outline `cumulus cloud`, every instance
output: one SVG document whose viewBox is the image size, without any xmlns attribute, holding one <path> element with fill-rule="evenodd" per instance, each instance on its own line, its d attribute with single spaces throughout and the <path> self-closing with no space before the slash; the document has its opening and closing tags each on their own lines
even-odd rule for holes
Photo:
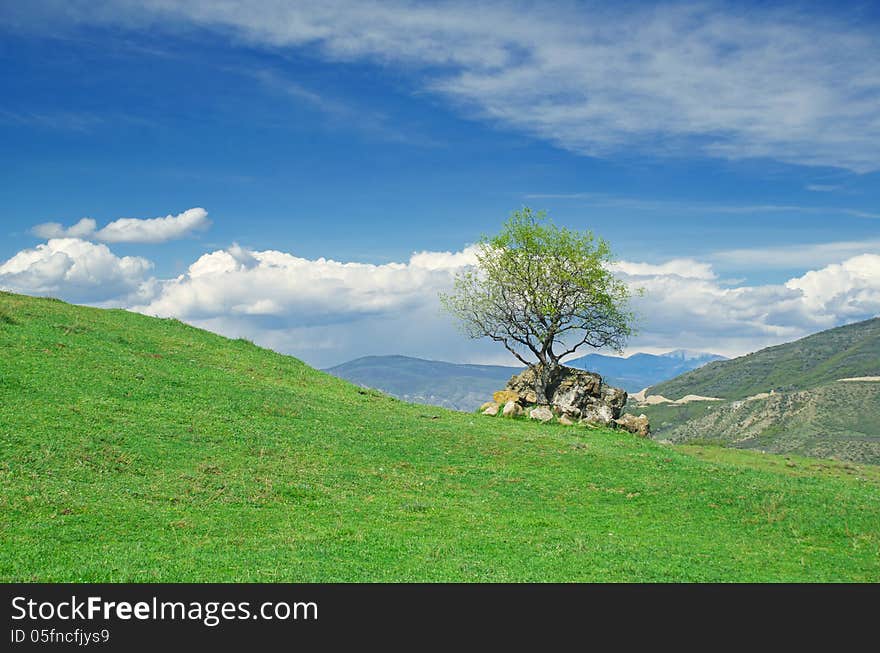
<svg viewBox="0 0 880 653">
<path fill-rule="evenodd" d="M 810 333 L 849 322 L 867 319 L 880 314 L 880 255 L 864 254 L 811 271 L 780 284 L 729 286 L 711 276 L 688 277 L 673 273 L 658 273 L 662 266 L 631 267 L 620 275 L 630 284 L 645 289 L 644 296 L 634 299 L 635 307 L 641 317 L 641 333 L 631 344 L 633 348 L 659 349 L 683 346 L 706 349 L 725 354 L 741 354 L 766 346 L 792 340 Z"/>
<path fill-rule="evenodd" d="M 37 295 L 48 295 L 59 296 L 72 301 L 94 303 L 115 300 L 123 302 L 136 295 L 146 280 L 146 275 L 152 267 L 151 262 L 141 257 L 116 257 L 106 245 L 92 243 L 76 238 L 54 238 L 34 248 L 21 251 L 0 265 L 0 288 L 9 291 Z"/>
<path fill-rule="evenodd" d="M 84 218 L 71 226 L 66 228 L 58 222 L 50 222 L 37 225 L 32 229 L 32 233 L 37 236 L 44 239 L 57 238 L 86 238 L 92 235 L 97 228 L 97 224 L 95 220 L 88 218 Z"/>
<path fill-rule="evenodd" d="M 474 262 L 474 248 L 453 252 L 419 251 L 405 261 L 379 264 L 304 258 L 278 250 L 251 250 L 237 245 L 203 254 L 183 274 L 167 280 L 150 277 L 151 262 L 139 257 L 116 257 L 107 246 L 73 238 L 59 238 L 21 252 L 0 265 L 0 288 L 32 294 L 50 294 L 76 302 L 125 307 L 151 315 L 170 316 L 234 337 L 247 337 L 262 345 L 299 356 L 314 365 L 325 366 L 363 355 L 399 353 L 437 359 L 516 364 L 490 341 L 469 341 L 456 331 L 450 319 L 439 310 L 438 292 L 450 289 L 455 273 Z M 613 271 L 631 286 L 645 291 L 632 301 L 639 318 L 639 334 L 630 344 L 630 351 L 661 351 L 683 347 L 736 355 L 794 339 L 816 331 L 880 315 L 880 254 L 860 254 L 810 270 L 783 283 L 745 285 L 720 279 L 709 262 L 682 258 L 659 263 L 618 261 Z"/>
<path fill-rule="evenodd" d="M 252 251 L 236 246 L 202 255 L 182 276 L 159 283 L 154 299 L 134 307 L 143 313 L 177 317 L 231 334 L 242 335 L 324 364 L 371 353 L 402 353 L 437 358 L 499 362 L 488 343 L 467 343 L 438 308 L 437 293 L 450 288 L 455 272 L 475 262 L 473 247 L 457 252 L 417 252 L 406 261 L 377 265 L 321 259 L 310 260 L 274 250 Z M 862 255 L 815 270 L 780 284 L 752 285 L 730 284 L 719 278 L 710 263 L 691 259 L 675 259 L 661 263 L 618 261 L 614 266 L 615 273 L 634 288 L 644 289 L 644 296 L 634 298 L 634 307 L 640 317 L 640 335 L 631 343 L 631 349 L 702 348 L 725 354 L 740 354 L 849 321 L 864 319 L 880 313 L 880 256 Z"/>
<path fill-rule="evenodd" d="M 323 258 L 311 260 L 275 250 L 251 251 L 235 246 L 206 254 L 190 265 L 186 273 L 163 283 L 157 298 L 136 309 L 149 314 L 198 319 L 245 316 L 273 325 L 296 326 L 324 324 L 350 320 L 360 316 L 409 310 L 417 306 L 435 302 L 438 290 L 448 287 L 456 270 L 472 262 L 473 250 L 458 252 L 418 252 L 408 262 L 377 265 L 353 262 L 341 262 Z"/>
<path fill-rule="evenodd" d="M 56 222 L 43 223 L 34 227 L 31 231 L 40 238 L 90 238 L 113 243 L 125 242 L 134 243 L 159 243 L 183 237 L 197 230 L 207 228 L 210 223 L 205 209 L 196 206 L 179 214 L 147 219 L 129 218 L 120 218 L 97 230 L 96 220 L 85 218 L 67 228 Z"/>
<path fill-rule="evenodd" d="M 831 322 L 843 320 L 860 319 L 880 313 L 880 255 L 865 254 L 848 259 L 842 263 L 829 265 L 821 269 L 808 272 L 801 277 L 789 280 L 785 285 L 787 288 L 801 291 L 804 304 L 817 321 Z"/>
<path fill-rule="evenodd" d="M 309 48 L 309 53 L 335 61 L 374 61 L 422 74 L 414 83 L 447 99 L 473 116 L 526 132 L 578 153 L 601 156 L 614 151 L 639 149 L 661 154 L 697 153 L 726 158 L 768 157 L 797 164 L 835 166 L 862 172 L 880 168 L 880 78 L 876 73 L 880 47 L 878 36 L 853 13 L 811 15 L 796 8 L 770 5 L 742 11 L 721 3 L 670 3 L 657 6 L 605 3 L 552 5 L 519 2 L 467 3 L 354 2 L 264 3 L 257 12 L 247 1 L 191 2 L 185 0 L 107 1 L 96 10 L 93 2 L 70 0 L 56 10 L 65 24 L 96 22 L 121 23 L 127 27 L 191 25 L 220 30 L 252 45 L 273 48 Z M 18 8 L 15 20 L 21 23 L 27 10 Z M 37 12 L 37 21 L 47 22 L 46 12 Z"/>
</svg>

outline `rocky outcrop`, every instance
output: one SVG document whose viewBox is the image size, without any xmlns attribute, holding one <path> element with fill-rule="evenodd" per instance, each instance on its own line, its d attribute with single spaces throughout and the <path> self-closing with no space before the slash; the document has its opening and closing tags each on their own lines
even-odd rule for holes
<svg viewBox="0 0 880 653">
<path fill-rule="evenodd" d="M 624 390 L 603 384 L 602 377 L 594 373 L 562 366 L 557 369 L 549 381 L 546 392 L 550 406 L 554 411 L 573 420 L 593 421 L 607 424 L 619 417 L 627 399 L 627 394 Z M 512 377 L 504 390 L 515 393 L 517 402 L 524 406 L 537 404 L 537 398 L 534 390 L 537 370 L 530 368 L 520 374 Z"/>
<path fill-rule="evenodd" d="M 481 412 L 493 416 L 516 417 L 525 413 L 530 418 L 545 423 L 555 421 L 564 425 L 576 424 L 620 428 L 647 438 L 650 429 L 647 417 L 621 414 L 627 401 L 627 394 L 624 390 L 604 384 L 600 375 L 591 372 L 562 366 L 557 369 L 547 385 L 546 394 L 549 400 L 549 405 L 538 406 L 535 388 L 536 375 L 539 371 L 532 368 L 526 370 L 510 379 L 505 389 L 494 393 L 492 402 L 488 402 L 481 407 Z"/>
<path fill-rule="evenodd" d="M 534 388 L 538 370 L 531 368 L 511 378 L 504 389 L 493 394 L 494 401 L 486 403 L 481 409 L 484 414 L 497 415 L 499 411 L 505 417 L 515 417 L 525 412 L 532 418 L 545 422 L 556 420 L 564 424 L 577 423 L 636 429 L 633 433 L 644 431 L 649 427 L 639 421 L 637 426 L 632 425 L 641 418 L 627 416 L 625 423 L 618 422 L 628 398 L 625 390 L 604 384 L 600 375 L 591 372 L 561 366 L 551 377 L 546 392 L 550 404 L 546 406 L 537 406 L 537 397 Z"/>
</svg>

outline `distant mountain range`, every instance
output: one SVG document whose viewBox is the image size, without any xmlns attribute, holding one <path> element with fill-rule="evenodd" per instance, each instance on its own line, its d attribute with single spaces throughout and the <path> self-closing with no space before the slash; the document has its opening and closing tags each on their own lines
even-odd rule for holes
<svg viewBox="0 0 880 653">
<path fill-rule="evenodd" d="M 474 410 L 490 398 L 493 392 L 503 388 L 512 375 L 520 373 L 523 368 L 502 366 L 459 364 L 394 355 L 362 357 L 324 370 L 324 371 L 362 386 L 377 389 L 406 401 L 435 405 L 457 410 L 468 411 Z"/>
<path fill-rule="evenodd" d="M 746 356 L 710 364 L 649 388 L 647 394 L 676 400 L 688 395 L 717 398 L 721 401 L 699 401 L 682 405 L 664 404 L 634 408 L 649 415 L 654 438 L 674 442 L 711 441 L 736 447 L 874 463 L 880 463 L 880 317 L 817 333 L 794 342 L 764 349 Z"/>
<path fill-rule="evenodd" d="M 599 373 L 611 385 L 625 389 L 629 393 L 637 392 L 650 386 L 675 377 L 714 361 L 726 360 L 723 356 L 701 352 L 680 349 L 663 354 L 636 353 L 627 357 L 621 357 L 598 354 L 592 354 L 566 362 L 567 366 L 593 371 Z"/>
<path fill-rule="evenodd" d="M 325 370 L 329 373 L 360 385 L 377 389 L 407 401 L 436 405 L 463 411 L 471 411 L 490 398 L 493 392 L 503 388 L 511 376 L 522 371 L 522 367 L 460 364 L 393 355 L 362 357 Z M 625 358 L 593 354 L 567 362 L 568 366 L 594 371 L 602 375 L 606 383 L 634 392 L 709 362 L 723 358 L 718 355 L 678 350 L 663 355 L 635 354 Z"/>
</svg>

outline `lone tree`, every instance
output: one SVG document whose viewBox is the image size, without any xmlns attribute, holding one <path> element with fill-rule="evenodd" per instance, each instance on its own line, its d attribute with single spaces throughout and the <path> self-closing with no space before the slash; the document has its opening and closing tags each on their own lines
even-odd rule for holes
<svg viewBox="0 0 880 653">
<path fill-rule="evenodd" d="M 626 285 L 614 277 L 608 266 L 613 259 L 608 243 L 589 232 L 578 232 L 556 226 L 542 213 L 525 208 L 513 213 L 497 236 L 482 238 L 477 244 L 476 265 L 458 274 L 452 292 L 440 295 L 443 307 L 457 319 L 470 338 L 488 337 L 503 344 L 516 358 L 534 371 L 535 391 L 539 404 L 548 404 L 547 388 L 561 366 L 560 359 L 584 346 L 596 348 L 609 347 L 621 352 L 627 337 L 633 333 L 633 314 L 626 309 L 630 293 Z"/>
</svg>

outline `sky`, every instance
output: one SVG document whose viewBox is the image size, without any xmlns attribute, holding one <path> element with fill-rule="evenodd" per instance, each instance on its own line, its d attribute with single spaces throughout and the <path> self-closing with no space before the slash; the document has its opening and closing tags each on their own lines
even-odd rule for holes
<svg viewBox="0 0 880 653">
<path fill-rule="evenodd" d="M 472 244 L 522 206 L 546 210 L 558 225 L 591 230 L 612 243 L 616 275 L 645 294 L 632 303 L 639 322 L 626 352 L 688 348 L 732 356 L 880 314 L 880 6 L 876 3 L 372 2 L 33 0 L 0 6 L 0 289 L 170 317 L 291 354 L 322 368 L 364 355 L 399 354 L 459 362 L 516 363 L 497 343 L 467 340 L 440 310 L 437 297 L 473 259 Z"/>
</svg>

